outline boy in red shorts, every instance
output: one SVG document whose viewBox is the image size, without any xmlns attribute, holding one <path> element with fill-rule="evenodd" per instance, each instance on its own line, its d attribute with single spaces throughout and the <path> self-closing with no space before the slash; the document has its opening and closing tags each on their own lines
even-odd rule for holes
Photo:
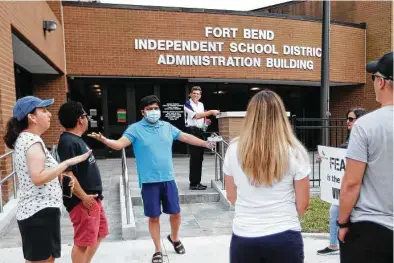
<svg viewBox="0 0 394 263">
<path fill-rule="evenodd" d="M 102 204 L 102 185 L 100 173 L 94 157 L 92 153 L 89 158 L 83 162 L 68 168 L 66 173 L 76 178 L 72 198 L 63 197 L 63 201 L 74 227 L 74 246 L 72 250 L 72 263 L 90 263 L 100 243 L 108 234 L 108 226 L 107 219 Z M 81 104 L 77 102 L 71 101 L 62 105 L 58 113 L 59 121 L 66 130 L 60 137 L 58 145 L 58 154 L 61 161 L 86 152 L 90 150 L 81 137 L 88 128 L 88 117 Z"/>
</svg>

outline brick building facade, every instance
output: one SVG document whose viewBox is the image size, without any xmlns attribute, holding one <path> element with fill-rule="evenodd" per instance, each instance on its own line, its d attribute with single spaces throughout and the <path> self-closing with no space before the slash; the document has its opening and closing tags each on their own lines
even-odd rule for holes
<svg viewBox="0 0 394 263">
<path fill-rule="evenodd" d="M 154 93 L 160 97 L 164 105 L 165 118 L 181 128 L 183 123 L 180 106 L 187 97 L 188 88 L 197 84 L 204 88 L 203 100 L 208 108 L 218 108 L 223 111 L 238 111 L 244 109 L 249 98 L 259 89 L 272 88 L 282 96 L 289 111 L 300 116 L 319 117 L 320 57 L 315 54 L 308 56 L 284 55 L 284 46 L 312 47 L 314 52 L 321 47 L 321 2 L 298 1 L 247 12 L 213 10 L 116 5 L 88 2 L 62 2 L 58 1 L 18 2 L 0 2 L 0 135 L 4 134 L 6 123 L 12 115 L 12 107 L 17 98 L 23 95 L 31 94 L 44 98 L 55 98 L 56 104 L 50 109 L 53 115 L 52 127 L 43 137 L 48 146 L 55 144 L 61 131 L 56 115 L 59 106 L 68 99 L 81 101 L 92 118 L 91 131 L 101 131 L 110 137 L 117 138 L 127 125 L 139 119 L 140 115 L 138 103 L 142 96 Z M 392 2 L 356 2 L 332 2 L 331 47 L 330 80 L 332 85 L 330 103 L 333 117 L 342 117 L 351 106 L 362 106 L 372 109 L 377 108 L 371 82 L 364 69 L 366 62 L 377 58 L 392 48 Z M 199 51 L 159 50 L 155 48 L 136 49 L 137 39 L 143 40 L 188 41 L 221 42 L 215 51 Z M 255 53 L 230 50 L 231 45 L 238 47 L 239 43 L 259 45 L 269 49 L 275 46 L 278 54 Z M 275 36 L 270 40 L 269 33 L 260 39 L 247 39 L 243 33 L 244 29 L 259 29 L 273 32 Z M 237 34 L 218 37 L 212 33 L 207 35 L 206 27 L 219 28 L 237 28 Z M 250 57 L 256 64 L 235 66 L 228 62 L 228 57 L 241 58 Z M 43 30 L 43 20 L 56 21 L 57 30 L 49 32 Z M 111 156 L 111 152 L 93 141 L 88 141 L 92 147 L 102 151 L 102 156 Z M 194 66 L 184 65 L 167 65 L 171 59 L 177 57 L 177 64 L 194 59 Z M 3 178 L 10 169 L 10 159 L 1 161 Z M 304 63 L 304 68 L 286 68 L 285 63 Z M 269 59 L 281 62 L 278 68 L 268 66 Z M 0 155 L 9 151 L 1 139 L 0 144 Z M 229 64 L 212 65 L 219 62 L 220 56 Z M 7 196 L 10 189 L 5 185 L 2 193 Z M 182 146 L 175 145 L 176 151 L 183 152 Z M 119 117 L 126 111 L 126 120 Z M 306 64 L 313 65 L 313 69 L 307 68 Z"/>
<path fill-rule="evenodd" d="M 365 42 L 366 50 L 366 61 L 376 60 L 386 53 L 393 50 L 393 20 L 393 5 L 392 1 L 331 1 L 331 19 L 334 21 L 340 21 L 356 23 L 366 23 L 366 29 Z M 341 116 L 349 107 L 362 106 L 370 110 L 374 109 L 379 106 L 376 102 L 373 86 L 373 81 L 366 75 L 365 84 L 361 89 L 344 91 L 339 91 L 337 87 L 331 88 L 331 102 L 334 106 L 332 108 L 332 113 L 334 117 Z M 298 16 L 316 18 L 322 19 L 322 1 L 290 1 L 285 3 L 259 9 L 253 11 L 269 14 L 279 14 L 293 16 Z"/>
</svg>

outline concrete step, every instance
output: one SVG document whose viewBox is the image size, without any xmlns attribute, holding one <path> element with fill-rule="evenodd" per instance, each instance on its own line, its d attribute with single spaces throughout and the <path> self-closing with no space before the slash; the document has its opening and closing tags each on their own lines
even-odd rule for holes
<svg viewBox="0 0 394 263">
<path fill-rule="evenodd" d="M 180 187 L 179 192 L 180 204 L 206 203 L 217 202 L 219 202 L 220 196 L 218 192 L 212 188 L 208 188 L 205 190 L 194 191 L 188 190 L 189 191 L 184 191 Z M 132 205 L 135 206 L 142 206 L 142 200 L 140 192 L 132 191 Z"/>
<path fill-rule="evenodd" d="M 229 211 L 221 202 L 214 202 L 210 203 L 204 203 L 182 204 L 181 207 L 181 225 L 180 236 L 185 237 L 211 236 L 214 235 L 228 235 L 232 233 L 232 222 L 234 214 L 234 211 Z M 133 213 L 135 217 L 136 229 L 136 239 L 150 239 L 150 236 L 148 223 L 148 219 L 144 214 L 144 210 L 142 206 L 133 206 Z M 169 219 L 169 215 L 163 213 L 160 217 L 160 222 L 161 236 L 165 238 L 171 232 L 171 227 Z"/>
</svg>

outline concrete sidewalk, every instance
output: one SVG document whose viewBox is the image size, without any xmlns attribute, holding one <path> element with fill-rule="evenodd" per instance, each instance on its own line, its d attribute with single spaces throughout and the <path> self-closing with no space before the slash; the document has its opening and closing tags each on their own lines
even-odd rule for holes
<svg viewBox="0 0 394 263">
<path fill-rule="evenodd" d="M 226 235 L 220 236 L 198 237 L 190 237 L 182 238 L 186 251 L 185 255 L 177 255 L 168 241 L 164 237 L 162 242 L 164 258 L 164 262 L 171 263 L 184 263 L 217 262 L 222 263 L 229 262 L 229 248 L 231 236 Z M 95 263 L 149 263 L 153 254 L 153 244 L 151 240 L 135 240 L 129 241 L 103 242 L 92 262 Z M 316 255 L 316 251 L 325 247 L 328 243 L 327 239 L 308 237 L 304 237 L 304 241 L 305 263 L 339 263 L 339 255 L 323 256 Z M 22 248 L 5 248 L 0 250 L 0 263 L 10 263 L 23 262 Z M 64 245 L 62 248 L 62 258 L 55 261 L 59 263 L 67 263 L 71 262 L 70 255 L 72 245 Z"/>
</svg>

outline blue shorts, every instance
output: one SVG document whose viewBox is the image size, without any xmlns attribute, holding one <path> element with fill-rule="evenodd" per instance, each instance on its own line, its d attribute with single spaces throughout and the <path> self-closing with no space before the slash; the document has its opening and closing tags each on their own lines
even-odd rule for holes
<svg viewBox="0 0 394 263">
<path fill-rule="evenodd" d="M 178 192 L 177 186 L 174 180 L 170 181 L 153 183 L 143 183 L 142 185 L 141 194 L 143 202 L 145 216 L 152 218 L 155 217 L 159 217 L 161 214 L 161 204 L 163 207 L 163 212 L 167 214 L 175 214 L 180 213 L 179 197 Z"/>
</svg>

